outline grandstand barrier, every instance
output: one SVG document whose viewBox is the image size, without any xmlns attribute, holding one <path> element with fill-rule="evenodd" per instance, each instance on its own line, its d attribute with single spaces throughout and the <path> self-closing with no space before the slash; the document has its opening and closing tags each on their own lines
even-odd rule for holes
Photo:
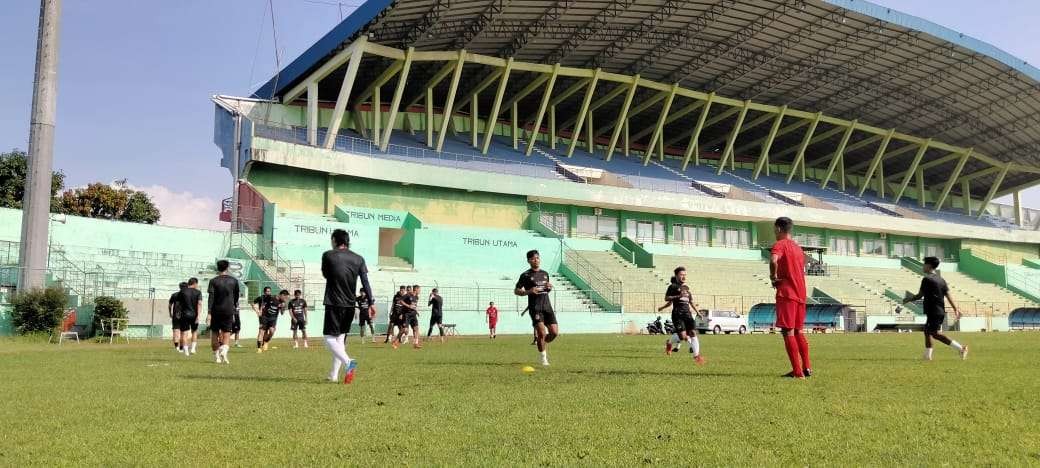
<svg viewBox="0 0 1040 468">
<path fill-rule="evenodd" d="M 971 249 L 961 249 L 959 252 L 959 267 L 960 271 L 980 281 L 997 285 L 1003 287 L 1007 287 L 1007 279 L 1006 268 L 1002 265 L 978 255 L 977 252 Z"/>
<path fill-rule="evenodd" d="M 845 324 L 857 324 L 856 312 L 851 308 L 843 304 L 806 304 L 806 313 L 805 330 L 829 330 L 846 331 Z M 751 307 L 748 316 L 748 326 L 753 331 L 763 331 L 775 329 L 776 314 L 775 303 L 760 303 Z"/>
<path fill-rule="evenodd" d="M 1022 260 L 1022 264 L 1027 267 L 1035 269 L 1040 269 L 1040 259 L 1030 259 L 1026 258 Z"/>
<path fill-rule="evenodd" d="M 654 261 L 653 254 L 643 248 L 643 246 L 626 236 L 622 236 L 618 241 L 619 244 L 633 253 L 632 257 L 636 265 L 641 268 L 654 268 Z"/>
<path fill-rule="evenodd" d="M 901 257 L 900 260 L 901 266 L 918 274 L 922 275 L 924 274 L 923 267 L 923 261 L 919 259 L 911 257 Z"/>
<path fill-rule="evenodd" d="M 636 264 L 636 260 L 635 253 L 618 242 L 617 241 L 613 241 L 611 246 L 611 250 L 621 256 L 621 258 L 629 262 L 629 263 Z"/>
<path fill-rule="evenodd" d="M 589 297 L 606 312 L 622 312 L 623 308 L 621 304 L 622 286 L 621 282 L 610 278 L 577 252 L 564 246 L 564 258 L 559 267 L 559 272 L 579 288 L 588 292 Z"/>
<path fill-rule="evenodd" d="M 901 303 L 905 298 L 904 296 L 906 293 L 915 294 L 914 292 L 906 291 L 902 294 L 894 290 L 886 288 L 884 294 L 888 298 L 897 303 Z M 923 311 L 921 301 L 916 301 L 914 302 L 910 302 L 902 305 L 902 307 L 909 310 L 916 315 L 922 315 Z"/>
</svg>

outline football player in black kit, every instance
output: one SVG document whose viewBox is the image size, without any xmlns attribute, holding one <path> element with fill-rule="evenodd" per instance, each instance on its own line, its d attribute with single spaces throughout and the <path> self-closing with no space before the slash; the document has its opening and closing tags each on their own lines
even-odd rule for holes
<svg viewBox="0 0 1040 468">
<path fill-rule="evenodd" d="M 187 287 L 187 282 L 181 282 L 178 287 L 178 291 L 170 295 L 168 309 L 172 327 L 172 334 L 174 346 L 178 352 L 182 352 L 180 337 L 181 335 L 179 327 L 180 317 L 178 296 L 181 289 Z"/>
<path fill-rule="evenodd" d="M 195 337 L 197 333 L 199 321 L 199 316 L 201 312 L 201 292 L 197 289 L 198 279 L 193 277 L 188 280 L 185 287 L 181 289 L 177 296 L 178 300 L 178 307 L 180 311 L 180 321 L 179 328 L 181 332 L 181 336 L 182 350 L 186 357 L 196 352 L 196 344 Z"/>
<path fill-rule="evenodd" d="M 949 302 L 959 320 L 960 312 L 951 295 L 947 284 L 937 271 L 940 261 L 937 257 L 926 257 L 923 262 L 923 270 L 925 274 L 922 280 L 918 294 L 904 299 L 903 304 L 923 299 L 923 307 L 926 317 L 926 323 L 924 331 L 925 339 L 925 349 L 924 360 L 931 361 L 933 357 L 933 339 L 949 346 L 958 352 L 962 359 L 967 359 L 968 351 L 968 346 L 951 339 L 941 333 L 941 327 L 946 318 L 946 313 L 944 300 Z"/>
<path fill-rule="evenodd" d="M 229 363 L 228 356 L 229 344 L 231 332 L 234 326 L 234 316 L 238 314 L 240 292 L 238 280 L 228 275 L 229 261 L 220 259 L 216 264 L 219 275 L 209 281 L 208 290 L 208 302 L 209 324 L 211 335 L 211 346 L 217 363 Z"/>
<path fill-rule="evenodd" d="M 396 347 L 396 340 L 397 336 L 394 332 L 394 328 L 400 324 L 400 305 L 401 299 L 406 293 L 406 286 L 401 285 L 397 293 L 393 296 L 388 314 L 388 321 L 386 335 L 384 342 L 384 344 L 390 343 L 391 337 L 394 337 L 394 342 Z"/>
<path fill-rule="evenodd" d="M 351 328 L 355 307 L 363 306 L 357 302 L 356 292 L 358 280 L 360 280 L 368 311 L 363 312 L 374 318 L 376 310 L 372 300 L 373 296 L 367 275 L 368 271 L 364 258 L 349 249 L 349 234 L 341 229 L 335 229 L 331 237 L 332 249 L 324 253 L 321 260 L 322 275 L 326 280 L 324 301 L 325 309 L 323 332 L 326 345 L 333 355 L 331 371 L 328 378 L 333 382 L 337 382 L 340 368 L 344 366 L 346 371 L 343 381 L 347 385 L 355 378 L 356 362 L 347 355 L 345 337 Z"/>
<path fill-rule="evenodd" d="M 291 317 L 291 328 L 293 335 L 293 349 L 299 348 L 298 332 L 302 334 L 303 344 L 303 348 L 309 348 L 308 338 L 306 329 L 308 310 L 308 305 L 302 296 L 302 291 L 298 290 L 294 290 L 294 298 L 288 302 L 288 307 Z"/>
<path fill-rule="evenodd" d="M 537 338 L 537 345 L 542 366 L 549 366 L 547 355 L 547 347 L 559 334 L 557 321 L 549 297 L 552 287 L 548 273 L 540 268 L 540 253 L 536 250 L 530 250 L 526 255 L 530 268 L 521 274 L 513 292 L 518 296 L 528 296 L 529 313 Z"/>
<path fill-rule="evenodd" d="M 665 300 L 671 304 L 672 310 L 672 322 L 680 340 L 687 341 L 691 354 L 698 365 L 703 364 L 704 360 L 700 353 L 700 347 L 696 329 L 696 325 L 694 317 L 696 304 L 693 304 L 691 292 L 686 284 L 686 269 L 681 266 L 675 268 L 673 280 L 668 287 L 665 294 Z M 666 354 L 672 354 L 674 345 L 677 349 L 677 344 L 666 340 Z M 659 311 L 664 309 L 660 307 Z"/>
<path fill-rule="evenodd" d="M 366 329 L 367 329 L 371 338 L 372 343 L 376 343 L 376 338 L 373 325 L 372 320 L 365 311 L 359 309 L 358 314 L 358 323 L 360 330 L 360 337 L 363 343 L 365 336 Z M 357 302 L 360 304 L 368 302 L 364 292 L 364 291 L 360 291 L 357 297 Z"/>
<path fill-rule="evenodd" d="M 431 315 L 427 337 L 430 338 L 435 325 L 438 327 L 440 339 L 443 344 L 444 340 L 443 317 L 442 306 L 443 308 L 443 299 L 439 294 L 438 288 L 434 288 L 432 291 L 428 301 L 428 305 L 431 309 L 430 311 Z"/>
</svg>

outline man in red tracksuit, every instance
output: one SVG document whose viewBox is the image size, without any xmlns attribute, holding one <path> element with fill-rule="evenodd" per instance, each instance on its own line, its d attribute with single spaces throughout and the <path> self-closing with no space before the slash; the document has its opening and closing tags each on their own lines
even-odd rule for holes
<svg viewBox="0 0 1040 468">
<path fill-rule="evenodd" d="M 802 379 L 812 375 L 808 343 L 803 333 L 804 324 L 806 316 L 806 290 L 804 272 L 804 256 L 801 248 L 791 237 L 793 222 L 789 217 L 779 217 L 773 225 L 777 242 L 773 245 L 770 264 L 770 278 L 773 286 L 776 290 L 776 326 L 780 328 L 786 350 L 793 370 L 783 377 Z"/>
</svg>

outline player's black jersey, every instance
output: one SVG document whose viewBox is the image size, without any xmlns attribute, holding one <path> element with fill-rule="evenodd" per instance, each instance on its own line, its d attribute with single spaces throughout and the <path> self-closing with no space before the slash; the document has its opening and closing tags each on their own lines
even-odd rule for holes
<svg viewBox="0 0 1040 468">
<path fill-rule="evenodd" d="M 181 316 L 192 318 L 198 316 L 198 306 L 201 299 L 201 292 L 195 288 L 185 287 L 178 294 L 178 306 Z"/>
<path fill-rule="evenodd" d="M 550 289 L 546 287 L 549 283 L 549 274 L 542 269 L 536 270 L 529 269 L 521 274 L 515 288 L 521 288 L 527 291 L 531 291 L 535 287 L 543 287 L 542 293 L 528 293 L 528 308 L 532 314 L 545 313 L 553 313 L 553 309 L 549 297 Z"/>
<path fill-rule="evenodd" d="M 944 304 L 945 296 L 948 291 L 948 286 L 944 279 L 937 273 L 933 273 L 923 277 L 921 283 L 919 292 L 922 296 L 923 300 L 923 309 L 926 315 L 934 316 L 945 315 L 945 308 Z"/>
<path fill-rule="evenodd" d="M 294 298 L 288 302 L 288 307 L 291 312 L 293 319 L 300 320 L 305 320 L 305 311 L 307 307 L 307 303 L 303 298 L 298 299 Z"/>
<path fill-rule="evenodd" d="M 238 280 L 228 275 L 220 275 L 210 280 L 208 287 L 209 309 L 210 314 L 223 315 L 236 314 L 238 311 L 238 302 L 240 293 Z"/>
<path fill-rule="evenodd" d="M 684 288 L 677 283 L 672 282 L 669 286 L 666 292 L 666 297 L 674 297 L 671 301 L 673 314 L 686 315 L 690 315 L 692 312 L 692 296 L 688 288 Z"/>
<path fill-rule="evenodd" d="M 440 295 L 433 295 L 429 300 L 428 304 L 431 308 L 431 314 L 438 315 L 442 313 L 442 309 L 443 299 Z"/>
</svg>

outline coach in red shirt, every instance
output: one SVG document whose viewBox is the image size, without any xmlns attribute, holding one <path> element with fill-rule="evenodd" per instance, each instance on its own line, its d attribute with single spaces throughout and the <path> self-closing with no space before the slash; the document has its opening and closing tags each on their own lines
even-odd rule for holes
<svg viewBox="0 0 1040 468">
<path fill-rule="evenodd" d="M 772 247 L 770 266 L 770 280 L 776 291 L 776 326 L 780 328 L 783 337 L 785 348 L 791 363 L 792 371 L 783 377 L 800 378 L 811 376 L 808 342 L 803 333 L 806 311 L 806 290 L 804 272 L 804 256 L 801 248 L 791 237 L 793 222 L 789 217 L 779 217 L 773 225 L 777 242 Z"/>
</svg>

